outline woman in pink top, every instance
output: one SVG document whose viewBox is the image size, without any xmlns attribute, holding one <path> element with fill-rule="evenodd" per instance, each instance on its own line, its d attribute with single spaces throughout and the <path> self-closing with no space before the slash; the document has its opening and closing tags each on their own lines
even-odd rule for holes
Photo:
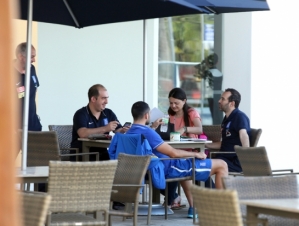
<svg viewBox="0 0 299 226">
<path fill-rule="evenodd" d="M 193 138 L 198 138 L 199 134 L 202 134 L 202 128 L 201 119 L 197 111 L 186 103 L 187 101 L 186 93 L 180 88 L 175 88 L 170 91 L 168 98 L 169 98 L 169 107 L 168 112 L 170 119 L 170 123 L 173 123 L 175 126 L 175 131 L 180 132 L 181 136 L 187 136 Z"/>
<path fill-rule="evenodd" d="M 169 93 L 169 107 L 168 112 L 170 119 L 170 123 L 173 123 L 175 126 L 175 131 L 180 132 L 181 136 L 187 136 L 193 138 L 198 138 L 199 134 L 202 134 L 202 128 L 201 119 L 197 111 L 186 103 L 187 101 L 186 93 L 180 88 L 173 88 Z M 168 190 L 169 196 L 174 198 L 170 208 L 181 208 L 181 197 L 177 195 L 176 190 L 178 183 L 176 182 L 171 182 L 168 186 Z M 190 181 L 182 181 L 180 183 L 184 190 L 185 191 L 189 191 L 190 190 L 185 188 L 189 187 L 192 182 Z M 188 199 L 190 206 L 193 206 L 193 201 L 192 196 L 190 192 L 187 193 L 185 192 L 186 198 Z M 189 208 L 188 213 L 188 217 L 193 218 L 193 208 Z M 184 149 L 187 151 L 194 151 L 191 149 Z"/>
</svg>

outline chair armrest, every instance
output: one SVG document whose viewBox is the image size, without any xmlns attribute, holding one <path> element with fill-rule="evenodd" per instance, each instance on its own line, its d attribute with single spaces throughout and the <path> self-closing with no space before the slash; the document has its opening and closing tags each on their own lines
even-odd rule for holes
<svg viewBox="0 0 299 226">
<path fill-rule="evenodd" d="M 271 175 L 273 176 L 277 176 L 290 175 L 298 175 L 299 173 L 299 172 L 292 172 L 290 173 L 275 173 Z"/>
<path fill-rule="evenodd" d="M 77 153 L 79 153 L 79 148 L 60 148 L 60 151 L 73 150 Z"/>
<path fill-rule="evenodd" d="M 195 182 L 195 157 L 180 157 L 178 158 L 158 158 L 163 161 L 166 160 L 181 159 L 192 159 L 192 173 L 191 177 L 193 185 Z M 186 179 L 182 178 L 181 180 L 189 180 L 185 178 Z M 181 179 L 176 180 L 178 181 Z M 172 179 L 171 177 L 170 179 Z"/>
<path fill-rule="evenodd" d="M 288 171 L 292 173 L 293 173 L 293 169 L 282 169 L 278 170 L 272 170 L 272 172 L 283 172 Z"/>
<path fill-rule="evenodd" d="M 228 174 L 235 177 L 236 176 L 244 176 L 243 172 L 229 172 Z"/>
<path fill-rule="evenodd" d="M 217 151 L 210 151 L 209 154 L 210 160 L 212 158 L 212 154 L 236 154 L 236 152 L 231 152 Z"/>
<path fill-rule="evenodd" d="M 83 153 L 69 154 L 62 154 L 58 155 L 61 157 L 68 156 L 76 156 L 91 155 L 96 155 L 96 161 L 99 161 L 99 153 L 97 152 L 91 152 L 87 153 Z"/>
<path fill-rule="evenodd" d="M 146 185 L 132 184 L 113 184 L 112 187 L 140 187 L 140 188 L 145 186 Z"/>
</svg>

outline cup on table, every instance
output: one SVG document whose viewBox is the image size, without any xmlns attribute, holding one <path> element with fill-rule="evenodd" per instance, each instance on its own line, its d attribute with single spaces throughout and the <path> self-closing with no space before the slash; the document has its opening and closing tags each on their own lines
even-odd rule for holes
<svg viewBox="0 0 299 226">
<path fill-rule="evenodd" d="M 178 132 L 171 132 L 170 135 L 170 141 L 180 141 L 180 133 Z"/>
</svg>

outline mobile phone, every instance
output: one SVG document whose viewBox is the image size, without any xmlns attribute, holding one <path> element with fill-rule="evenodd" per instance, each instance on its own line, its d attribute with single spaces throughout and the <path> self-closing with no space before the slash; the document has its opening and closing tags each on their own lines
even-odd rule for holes
<svg viewBox="0 0 299 226">
<path fill-rule="evenodd" d="M 122 126 L 125 127 L 130 127 L 131 126 L 131 122 L 127 122 Z"/>
</svg>

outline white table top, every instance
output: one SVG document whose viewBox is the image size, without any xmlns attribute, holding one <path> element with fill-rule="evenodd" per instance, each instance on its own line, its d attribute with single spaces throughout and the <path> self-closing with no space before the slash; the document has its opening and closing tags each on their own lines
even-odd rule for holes
<svg viewBox="0 0 299 226">
<path fill-rule="evenodd" d="M 22 171 L 20 167 L 17 168 L 17 174 L 16 176 L 21 178 L 32 177 L 48 177 L 49 173 L 49 167 L 47 166 L 41 166 L 37 167 L 27 167 L 25 171 Z"/>
<path fill-rule="evenodd" d="M 299 213 L 299 198 L 294 198 L 290 199 L 260 199 L 244 200 L 240 200 L 239 202 L 248 206 L 259 207 L 270 209 L 286 211 L 291 212 Z"/>
<path fill-rule="evenodd" d="M 192 140 L 188 141 L 184 140 L 180 141 L 164 141 L 167 142 L 169 144 L 184 144 L 201 143 L 211 143 L 213 142 L 209 140 L 205 140 L 200 139 L 196 140 Z M 87 141 L 103 143 L 109 143 L 112 141 L 110 140 L 94 140 L 86 138 L 78 138 L 79 141 Z"/>
</svg>

